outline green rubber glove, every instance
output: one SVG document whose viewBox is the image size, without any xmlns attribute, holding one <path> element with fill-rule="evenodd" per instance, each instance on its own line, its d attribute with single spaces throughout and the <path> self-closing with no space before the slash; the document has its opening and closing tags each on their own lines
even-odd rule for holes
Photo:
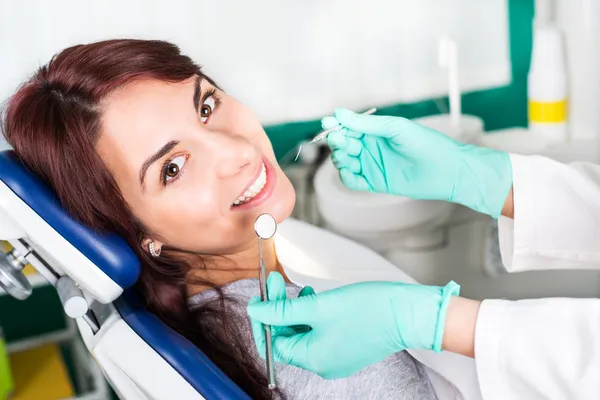
<svg viewBox="0 0 600 400">
<path fill-rule="evenodd" d="M 458 295 L 459 287 L 454 281 L 443 287 L 428 286 L 395 282 L 363 282 L 293 299 L 264 302 L 252 301 L 247 308 L 254 325 L 259 326 L 263 323 L 281 327 L 299 325 L 311 326 L 311 331 L 287 335 L 273 335 L 273 348 L 275 362 L 290 364 L 313 372 L 327 379 L 347 377 L 372 364 L 376 363 L 397 352 L 407 349 L 428 349 L 440 352 L 447 310 L 451 295 Z M 260 353 L 264 353 L 264 339 L 255 328 L 253 332 Z"/>
<path fill-rule="evenodd" d="M 277 272 L 271 272 L 268 277 L 267 282 L 268 299 L 273 300 L 287 300 L 286 285 L 283 276 Z M 259 356 L 264 359 L 266 358 L 266 341 L 262 324 L 257 320 L 251 320 L 251 326 L 253 335 L 256 343 Z M 288 337 L 298 333 L 308 332 L 310 328 L 306 326 L 271 326 L 272 337 Z M 306 286 L 299 292 L 298 297 L 315 294 L 313 287 Z M 261 302 L 260 296 L 250 298 L 249 305 Z"/>
<path fill-rule="evenodd" d="M 332 161 L 339 171 L 342 182 L 351 189 L 399 195 L 419 199 L 448 201 L 460 204 L 498 219 L 512 184 L 512 167 L 508 153 L 457 142 L 446 135 L 403 118 L 395 117 L 357 114 L 347 109 L 337 109 L 333 117 L 327 117 L 322 120 L 323 129 L 342 124 L 343 128 L 328 135 L 327 141 L 332 151 Z"/>
</svg>

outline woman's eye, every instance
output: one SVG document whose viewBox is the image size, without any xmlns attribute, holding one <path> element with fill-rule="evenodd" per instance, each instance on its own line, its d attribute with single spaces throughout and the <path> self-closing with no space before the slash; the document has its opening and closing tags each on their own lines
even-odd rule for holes
<svg viewBox="0 0 600 400">
<path fill-rule="evenodd" d="M 214 96 L 209 96 L 203 103 L 200 108 L 200 115 L 202 123 L 206 123 L 206 122 L 214 110 L 215 108 L 215 100 Z"/>
<path fill-rule="evenodd" d="M 167 182 L 177 177 L 182 169 L 188 157 L 183 155 L 174 158 L 168 162 L 165 166 L 164 175 L 164 181 Z"/>
</svg>

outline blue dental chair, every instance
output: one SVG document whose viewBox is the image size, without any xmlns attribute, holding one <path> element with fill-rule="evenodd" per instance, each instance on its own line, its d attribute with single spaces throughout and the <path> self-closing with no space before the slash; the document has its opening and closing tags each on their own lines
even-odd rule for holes
<svg viewBox="0 0 600 400">
<path fill-rule="evenodd" d="M 120 397 L 127 400 L 248 399 L 250 398 L 195 346 L 173 331 L 147 310 L 131 290 L 140 275 L 140 262 L 125 241 L 116 235 L 101 235 L 78 223 L 65 213 L 52 191 L 18 161 L 11 150 L 0 152 L 0 240 L 8 241 L 14 248 L 7 254 L 0 254 L 0 286 L 16 298 L 25 299 L 31 292 L 31 286 L 20 270 L 29 263 L 56 288 L 67 315 L 75 320 L 86 346 L 103 371 L 108 381 Z"/>
</svg>

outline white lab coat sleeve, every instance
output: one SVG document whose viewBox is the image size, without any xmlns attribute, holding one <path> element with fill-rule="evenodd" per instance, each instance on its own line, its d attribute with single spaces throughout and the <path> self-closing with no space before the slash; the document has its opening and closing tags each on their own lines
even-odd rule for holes
<svg viewBox="0 0 600 400">
<path fill-rule="evenodd" d="M 600 166 L 588 163 L 565 164 L 540 156 L 525 156 L 510 154 L 513 170 L 514 221 L 501 216 L 498 222 L 500 249 L 504 265 L 509 272 L 555 269 L 589 269 L 600 268 Z"/>
<path fill-rule="evenodd" d="M 484 400 L 542 399 L 547 400 L 600 400 L 600 299 L 550 299 L 513 301 L 499 300 L 486 300 L 482 303 L 477 320 L 475 343 L 475 356 L 479 382 Z"/>
</svg>

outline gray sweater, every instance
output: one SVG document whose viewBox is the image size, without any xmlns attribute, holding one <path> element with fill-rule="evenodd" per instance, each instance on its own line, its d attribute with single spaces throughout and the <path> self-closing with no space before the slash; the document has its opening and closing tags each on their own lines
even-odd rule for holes
<svg viewBox="0 0 600 400">
<path fill-rule="evenodd" d="M 407 352 L 399 352 L 387 358 L 381 362 L 370 366 L 350 377 L 336 380 L 326 380 L 311 372 L 293 366 L 280 364 L 276 364 L 276 376 L 278 385 L 290 399 L 325 399 L 338 400 L 347 399 L 376 400 L 399 399 L 424 400 L 437 399 L 424 366 Z M 241 322 L 243 338 L 249 351 L 253 356 L 258 364 L 264 366 L 264 361 L 258 356 L 252 335 L 248 316 L 246 310 L 246 305 L 251 297 L 259 295 L 259 284 L 257 279 L 247 279 L 233 282 L 223 287 L 223 292 L 226 296 L 233 297 L 237 300 L 237 305 L 232 305 L 230 310 Z M 217 294 L 213 291 L 206 291 L 190 298 L 190 305 L 193 307 L 215 298 Z M 301 288 L 293 284 L 287 284 L 287 292 L 288 298 L 296 298 Z"/>
</svg>

